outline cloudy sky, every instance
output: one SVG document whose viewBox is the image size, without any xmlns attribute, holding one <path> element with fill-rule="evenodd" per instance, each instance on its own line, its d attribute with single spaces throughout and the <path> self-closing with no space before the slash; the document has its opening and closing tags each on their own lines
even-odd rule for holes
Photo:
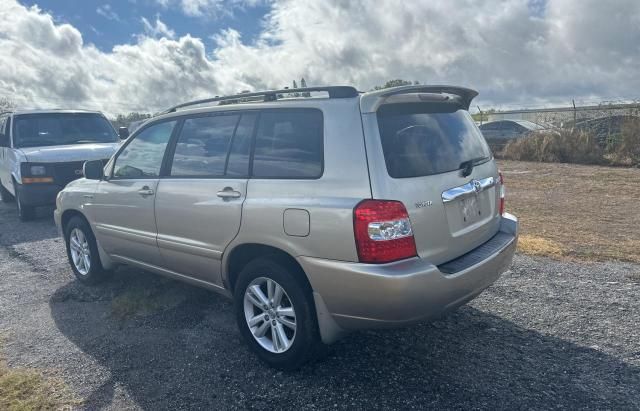
<svg viewBox="0 0 640 411">
<path fill-rule="evenodd" d="M 395 77 L 424 83 L 465 85 L 481 91 L 477 102 L 485 107 L 531 106 L 565 104 L 571 101 L 626 100 L 640 98 L 640 0 L 410 0 L 80 0 L 0 0 L 0 97 L 7 97 L 24 107 L 74 107 L 100 109 L 112 114 L 134 111 L 153 112 L 184 101 L 208 96 L 291 85 L 292 80 L 304 77 L 309 85 L 352 84 L 364 91 Z"/>
</svg>

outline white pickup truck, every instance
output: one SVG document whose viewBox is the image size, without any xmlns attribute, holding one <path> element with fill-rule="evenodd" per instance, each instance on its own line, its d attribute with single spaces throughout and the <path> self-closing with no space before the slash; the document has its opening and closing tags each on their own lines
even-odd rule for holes
<svg viewBox="0 0 640 411">
<path fill-rule="evenodd" d="M 0 199 L 4 202 L 16 201 L 19 218 L 23 221 L 33 219 L 36 207 L 55 204 L 56 195 L 70 182 L 83 176 L 83 163 L 88 160 L 108 160 L 120 145 L 120 138 L 111 124 L 102 113 L 77 110 L 39 110 L 6 112 L 0 114 Z M 124 138 L 129 134 L 123 129 L 120 136 Z"/>
</svg>

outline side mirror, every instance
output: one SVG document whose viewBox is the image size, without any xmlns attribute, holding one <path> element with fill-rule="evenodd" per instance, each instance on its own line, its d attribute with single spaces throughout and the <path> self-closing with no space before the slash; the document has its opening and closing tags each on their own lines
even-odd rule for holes
<svg viewBox="0 0 640 411">
<path fill-rule="evenodd" d="M 83 173 L 85 178 L 92 180 L 102 180 L 104 177 L 104 163 L 100 160 L 94 160 L 90 161 L 86 161 L 83 166 Z"/>
<path fill-rule="evenodd" d="M 130 134 L 128 128 L 126 127 L 119 127 L 118 132 L 120 139 L 124 140 L 128 138 Z"/>
<path fill-rule="evenodd" d="M 5 134 L 0 134 L 0 147 L 9 147 L 9 139 L 7 135 Z"/>
</svg>

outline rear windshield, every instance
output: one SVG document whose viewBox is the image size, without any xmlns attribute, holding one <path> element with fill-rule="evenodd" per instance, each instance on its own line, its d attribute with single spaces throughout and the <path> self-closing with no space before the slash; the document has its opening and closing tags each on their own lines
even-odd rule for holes
<svg viewBox="0 0 640 411">
<path fill-rule="evenodd" d="M 395 104 L 381 107 L 377 114 L 378 122 L 387 170 L 391 177 L 401 178 L 425 176 L 449 172 L 462 168 L 465 162 L 472 161 L 476 164 L 489 160 L 491 156 L 490 150 L 468 112 L 449 105 Z"/>
<path fill-rule="evenodd" d="M 109 143 L 118 141 L 118 137 L 110 123 L 101 114 L 89 113 L 54 113 L 50 114 L 23 114 L 15 118 L 13 133 L 15 147 L 32 147 L 91 143 Z"/>
</svg>

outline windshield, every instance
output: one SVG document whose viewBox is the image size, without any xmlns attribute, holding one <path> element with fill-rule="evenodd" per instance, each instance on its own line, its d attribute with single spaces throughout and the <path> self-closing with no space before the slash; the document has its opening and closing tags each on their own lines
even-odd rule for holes
<svg viewBox="0 0 640 411">
<path fill-rule="evenodd" d="M 400 178 L 424 176 L 443 173 L 459 169 L 469 162 L 476 164 L 491 159 L 491 153 L 483 137 L 467 111 L 444 106 L 426 108 L 421 105 L 409 105 L 399 104 L 381 108 L 377 115 L 384 155 L 388 172 L 391 177 Z"/>
<path fill-rule="evenodd" d="M 118 137 L 112 126 L 102 115 L 94 113 L 49 113 L 45 114 L 25 114 L 15 117 L 13 136 L 15 146 L 19 148 L 29 147 L 97 143 L 112 143 L 118 141 Z"/>
</svg>

